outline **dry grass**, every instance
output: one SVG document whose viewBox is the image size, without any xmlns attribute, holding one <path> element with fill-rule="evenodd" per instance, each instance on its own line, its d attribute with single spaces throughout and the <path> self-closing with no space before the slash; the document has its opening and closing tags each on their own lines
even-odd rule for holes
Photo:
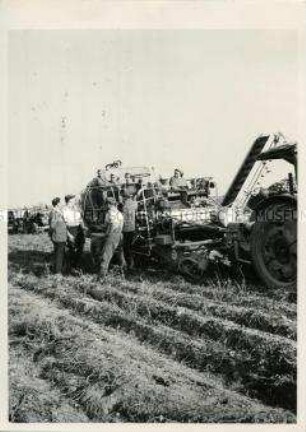
<svg viewBox="0 0 306 432">
<path fill-rule="evenodd" d="M 157 421 L 161 418 L 171 421 L 203 421 L 209 419 L 213 421 L 221 416 L 237 420 L 237 414 L 256 418 L 259 412 L 266 420 L 272 418 L 282 422 L 291 416 L 283 410 L 267 408 L 258 402 L 225 389 L 215 381 L 155 354 L 133 340 L 115 333 L 110 334 L 101 327 L 73 316 L 66 310 L 59 309 L 51 302 L 44 299 L 38 299 L 32 294 L 24 293 L 13 299 L 11 307 L 16 311 L 10 325 L 12 338 L 20 338 L 20 342 L 32 355 L 33 360 L 40 364 L 42 377 L 49 380 L 72 401 L 80 405 L 89 418 L 101 421 L 110 421 L 119 417 L 124 421 Z"/>
<path fill-rule="evenodd" d="M 103 286 L 98 285 L 90 274 L 84 274 L 79 277 L 55 277 L 47 270 L 51 245 L 45 235 L 35 236 L 11 236 L 9 257 L 11 368 L 11 421 L 30 421 L 25 412 L 34 412 L 38 421 L 58 421 L 59 407 L 68 407 L 67 418 L 106 422 L 130 421 L 163 422 L 169 421 L 190 422 L 295 422 L 296 388 L 296 326 L 295 305 L 287 301 L 282 293 L 265 293 L 261 288 L 225 281 L 223 289 L 218 279 L 211 286 L 190 284 L 180 277 L 150 269 L 133 274 L 126 280 L 113 273 Z M 37 411 L 29 405 L 24 409 L 15 409 L 22 394 L 29 394 L 38 407 Z M 47 387 L 54 393 L 53 405 L 49 406 L 43 396 Z M 31 381 L 30 376 L 38 380 L 32 391 L 25 381 Z M 27 364 L 18 361 L 18 352 L 25 353 Z"/>
<path fill-rule="evenodd" d="M 270 308 L 269 313 L 256 306 L 256 301 L 253 305 L 241 306 L 226 302 L 210 300 L 196 293 L 191 294 L 184 292 L 179 292 L 174 290 L 169 287 L 159 286 L 159 284 L 153 285 L 151 290 L 148 290 L 145 284 L 136 284 L 130 281 L 124 281 L 119 284 L 121 292 L 130 293 L 146 298 L 152 298 L 163 304 L 174 306 L 191 312 L 196 312 L 203 316 L 214 316 L 230 320 L 238 324 L 289 338 L 295 340 L 297 335 L 296 328 L 296 322 L 294 316 L 290 320 L 285 313 L 277 308 L 272 308 L 272 316 Z"/>
<path fill-rule="evenodd" d="M 57 388 L 52 387 L 49 381 L 42 379 L 40 368 L 33 362 L 28 350 L 14 339 L 11 341 L 10 354 L 10 421 L 26 423 L 29 422 L 88 422 L 88 418 L 76 402 L 72 404 Z"/>
</svg>

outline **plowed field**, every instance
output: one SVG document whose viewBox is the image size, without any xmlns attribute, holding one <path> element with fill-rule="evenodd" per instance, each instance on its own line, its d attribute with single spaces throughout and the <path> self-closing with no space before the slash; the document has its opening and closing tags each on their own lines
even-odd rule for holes
<svg viewBox="0 0 306 432">
<path fill-rule="evenodd" d="M 95 276 L 85 271 L 78 276 L 53 276 L 48 267 L 52 245 L 46 234 L 36 235 L 13 235 L 9 237 L 9 331 L 10 353 L 10 421 L 15 422 L 280 422 L 295 422 L 296 392 L 296 304 L 289 301 L 287 293 L 270 291 L 251 282 L 236 282 L 227 278 L 217 278 L 195 285 L 160 268 L 142 269 L 124 278 L 113 270 L 103 285 L 95 281 Z"/>
</svg>

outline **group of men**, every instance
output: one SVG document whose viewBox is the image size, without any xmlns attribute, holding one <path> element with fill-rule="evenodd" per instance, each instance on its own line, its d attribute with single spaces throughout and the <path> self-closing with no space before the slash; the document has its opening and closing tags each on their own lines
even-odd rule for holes
<svg viewBox="0 0 306 432">
<path fill-rule="evenodd" d="M 81 213 L 76 204 L 75 195 L 65 195 L 65 206 L 61 207 L 61 201 L 59 197 L 54 198 L 52 201 L 52 209 L 49 216 L 49 234 L 54 246 L 54 263 L 53 267 L 54 273 L 63 273 L 64 261 L 69 269 L 76 268 L 81 264 L 81 259 L 85 242 L 85 226 L 82 218 Z M 66 248 L 69 251 L 66 253 Z"/>
<path fill-rule="evenodd" d="M 100 235 L 97 241 L 91 241 L 95 245 L 92 249 L 96 271 L 102 280 L 107 274 L 110 263 L 117 250 L 121 268 L 134 268 L 134 261 L 132 247 L 135 231 L 135 223 L 137 207 L 137 193 L 145 186 L 141 177 L 136 184 L 130 173 L 125 173 L 125 182 L 121 185 L 113 172 L 108 180 L 102 171 L 98 170 L 97 175 L 87 186 L 97 187 L 113 186 L 119 193 L 117 199 L 113 196 L 105 198 L 106 212 L 104 222 L 100 228 Z M 52 208 L 49 218 L 49 234 L 54 246 L 54 273 L 62 273 L 66 262 L 66 270 L 71 271 L 80 267 L 84 248 L 86 229 L 75 195 L 66 195 L 65 200 L 65 205 L 61 208 L 60 197 L 52 199 Z M 182 172 L 175 168 L 174 175 L 170 179 L 169 184 L 172 189 L 183 189 L 188 186 Z"/>
<path fill-rule="evenodd" d="M 101 187 L 110 186 L 116 188 L 120 188 L 123 194 L 127 191 L 134 195 L 141 190 L 144 186 L 151 187 L 155 187 L 157 186 L 161 188 L 166 187 L 174 191 L 178 191 L 188 189 L 188 184 L 186 179 L 185 179 L 183 171 L 177 168 L 174 171 L 173 176 L 169 180 L 161 178 L 157 182 L 153 183 L 149 182 L 145 184 L 143 177 L 139 177 L 137 181 L 133 175 L 127 172 L 124 177 L 124 182 L 121 186 L 120 179 L 113 173 L 111 173 L 109 179 L 106 178 L 105 173 L 101 170 L 97 170 L 97 176 L 87 185 L 93 187 Z"/>
<path fill-rule="evenodd" d="M 105 174 L 102 170 L 97 170 L 97 176 L 87 185 L 90 187 L 107 187 L 105 186 L 117 188 L 121 186 L 118 178 L 115 173 L 111 173 L 108 179 Z M 135 195 L 139 189 L 142 183 L 140 178 L 136 184 L 135 180 L 131 174 L 127 172 L 124 177 L 124 182 L 122 186 L 122 190 L 123 194 L 127 189 L 131 194 Z"/>
<path fill-rule="evenodd" d="M 120 212 L 116 199 L 112 197 L 106 198 L 106 216 L 102 227 L 101 240 L 98 244 L 99 249 L 95 255 L 95 266 L 99 279 L 103 280 L 107 274 L 110 263 L 116 251 L 119 250 L 120 264 L 122 268 L 133 268 L 134 262 L 132 251 L 132 245 L 135 229 L 135 220 L 137 207 L 137 203 L 133 194 L 126 191 Z M 61 208 L 59 196 L 52 200 L 52 209 L 49 216 L 49 234 L 54 246 L 54 264 L 53 268 L 55 273 L 63 273 L 65 268 L 66 271 L 71 272 L 81 267 L 85 240 L 86 228 L 79 208 L 74 195 L 67 195 L 65 198 L 65 205 Z"/>
</svg>

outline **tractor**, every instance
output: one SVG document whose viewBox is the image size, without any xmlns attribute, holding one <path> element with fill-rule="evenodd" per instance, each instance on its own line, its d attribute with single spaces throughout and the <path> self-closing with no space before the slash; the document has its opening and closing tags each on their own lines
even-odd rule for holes
<svg viewBox="0 0 306 432">
<path fill-rule="evenodd" d="M 281 133 L 270 136 L 262 136 L 257 139 L 222 202 L 222 206 L 235 207 L 234 203 L 240 192 L 240 207 L 236 207 L 246 214 L 248 210 L 248 216 L 245 222 L 236 222 L 227 224 L 227 232 L 225 237 L 230 257 L 233 262 L 239 262 L 251 264 L 254 268 L 258 276 L 269 288 L 284 288 L 290 291 L 295 288 L 297 279 L 297 150 L 297 143 L 287 143 Z M 269 187 L 254 194 L 254 185 L 264 169 L 267 161 L 283 160 L 289 163 L 293 168 L 284 180 L 273 184 Z M 247 188 L 243 191 L 243 186 L 247 183 Z M 241 196 L 241 191 L 245 192 L 245 197 Z M 282 137 L 283 144 L 279 144 Z M 253 175 L 249 174 L 253 169 Z"/>
</svg>

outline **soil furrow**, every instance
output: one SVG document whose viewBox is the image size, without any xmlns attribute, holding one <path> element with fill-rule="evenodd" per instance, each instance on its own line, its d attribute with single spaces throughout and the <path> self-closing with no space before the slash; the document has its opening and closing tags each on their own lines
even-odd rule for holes
<svg viewBox="0 0 306 432">
<path fill-rule="evenodd" d="M 259 311 L 256 307 L 234 306 L 230 304 L 222 303 L 209 300 L 203 300 L 202 296 L 195 294 L 186 294 L 182 292 L 178 292 L 174 293 L 172 289 L 155 287 L 149 291 L 141 285 L 137 286 L 127 282 L 123 282 L 115 285 L 123 292 L 128 293 L 143 297 L 147 299 L 148 297 L 171 306 L 186 308 L 206 316 L 214 316 L 235 322 L 235 323 L 266 332 L 286 337 L 295 340 L 297 335 L 296 326 L 296 320 L 288 319 L 284 314 L 274 310 L 269 313 Z M 273 318 L 270 316 L 273 312 Z"/>
<path fill-rule="evenodd" d="M 153 285 L 157 288 L 168 289 L 174 292 L 201 296 L 203 300 L 212 300 L 224 304 L 230 304 L 234 306 L 240 306 L 254 308 L 259 308 L 267 313 L 271 313 L 271 310 L 278 312 L 286 316 L 290 319 L 296 319 L 296 304 L 281 300 L 275 296 L 268 297 L 266 292 L 260 295 L 256 290 L 252 291 L 252 286 L 245 287 L 244 284 L 240 284 L 234 281 L 220 281 L 217 283 L 212 279 L 209 286 L 205 280 L 201 285 L 196 285 L 185 281 L 182 277 L 174 276 L 171 281 L 161 281 L 157 279 Z M 129 280 L 135 287 L 139 287 L 145 289 L 146 284 L 143 278 L 135 277 Z"/>
<path fill-rule="evenodd" d="M 9 418 L 11 422 L 21 423 L 36 422 L 58 422 L 62 423 L 73 422 L 88 422 L 88 418 L 82 410 L 80 406 L 75 403 L 73 407 L 69 399 L 57 388 L 52 387 L 50 382 L 42 378 L 40 367 L 32 361 L 32 355 L 27 350 L 22 348 L 21 340 L 15 339 L 14 344 L 10 346 L 9 382 L 11 396 L 9 400 Z M 19 342 L 17 346 L 15 342 Z"/>
<path fill-rule="evenodd" d="M 113 305 L 104 301 L 93 303 L 81 297 L 70 286 L 65 286 L 65 290 L 60 294 L 55 290 L 40 289 L 40 292 L 52 298 L 57 297 L 62 304 L 104 325 L 122 329 L 133 334 L 141 341 L 147 343 L 156 348 L 161 352 L 173 357 L 178 361 L 183 361 L 190 366 L 205 371 L 209 370 L 215 373 L 221 374 L 227 384 L 240 383 L 243 392 L 251 392 L 254 396 L 261 398 L 265 397 L 264 401 L 277 405 L 282 403 L 284 392 L 290 392 L 291 396 L 290 403 L 286 408 L 292 408 L 295 400 L 295 356 L 291 341 L 287 346 L 283 340 L 277 342 L 274 338 L 270 340 L 263 340 L 262 335 L 252 334 L 253 341 L 249 341 L 249 337 L 243 337 L 239 328 L 227 329 L 227 339 L 222 341 L 229 345 L 229 347 L 224 346 L 215 336 L 216 341 L 206 340 L 197 341 L 189 338 L 167 326 L 150 324 L 140 318 L 135 307 L 133 314 L 121 309 L 117 304 Z M 216 331 L 223 335 L 224 329 L 218 322 L 214 326 L 210 321 L 206 321 L 206 328 L 211 333 Z M 88 288 L 86 293 L 102 300 L 105 298 L 105 291 L 94 288 Z M 28 284 L 28 289 L 35 290 L 35 286 Z M 239 351 L 229 348 L 234 345 Z M 279 377 L 283 375 L 287 375 L 285 379 Z M 266 385 L 262 385 L 263 379 Z"/>
<path fill-rule="evenodd" d="M 23 338 L 23 343 L 39 363 L 45 376 L 66 391 L 71 398 L 85 406 L 89 417 L 98 419 L 104 415 L 121 416 L 124 420 L 135 421 L 220 421 L 220 415 L 226 421 L 237 421 L 237 413 L 248 421 L 293 421 L 293 416 L 280 409 L 272 409 L 248 398 L 206 382 L 203 376 L 190 371 L 180 364 L 170 362 L 151 352 L 148 353 L 145 347 L 137 345 L 129 338 L 124 339 L 110 334 L 91 322 L 84 322 L 84 318 L 75 318 L 67 311 L 57 308 L 55 303 L 43 298 L 39 298 L 22 291 L 13 300 L 11 305 L 16 313 L 11 318 L 11 336 Z M 140 362 L 139 357 L 147 359 Z M 77 381 L 72 379 L 77 376 Z"/>
</svg>

